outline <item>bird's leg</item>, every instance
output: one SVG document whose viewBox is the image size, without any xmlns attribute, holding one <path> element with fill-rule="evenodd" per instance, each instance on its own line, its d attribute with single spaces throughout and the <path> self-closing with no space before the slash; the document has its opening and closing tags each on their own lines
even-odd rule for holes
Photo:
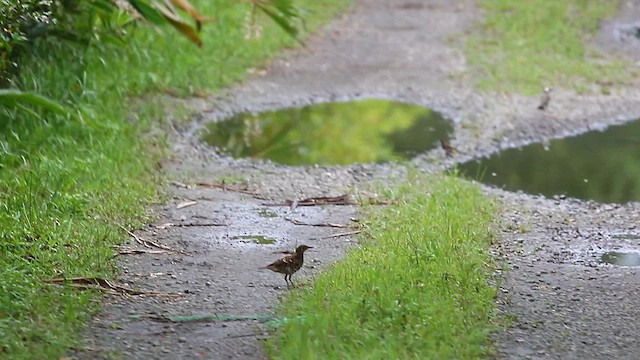
<svg viewBox="0 0 640 360">
<path fill-rule="evenodd" d="M 290 275 L 286 274 L 285 274 L 284 278 L 288 288 L 290 286 L 289 283 L 288 276 Z"/>
</svg>

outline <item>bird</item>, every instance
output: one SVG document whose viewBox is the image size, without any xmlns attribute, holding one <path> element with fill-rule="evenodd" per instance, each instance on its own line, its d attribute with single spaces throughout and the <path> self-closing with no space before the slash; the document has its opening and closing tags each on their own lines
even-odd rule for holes
<svg viewBox="0 0 640 360">
<path fill-rule="evenodd" d="M 312 248 L 312 247 L 305 245 L 301 245 L 296 248 L 295 253 L 284 257 L 264 267 L 264 268 L 283 274 L 288 287 L 293 284 L 291 279 L 292 275 L 296 272 L 302 267 L 304 259 L 303 255 L 305 251 Z"/>
<path fill-rule="evenodd" d="M 447 157 L 453 156 L 454 152 L 455 154 L 456 149 L 450 145 L 448 141 L 444 139 L 440 139 L 440 144 L 442 148 L 445 152 Z"/>
<path fill-rule="evenodd" d="M 550 96 L 552 89 L 548 87 L 543 88 L 543 93 L 541 97 L 540 103 L 538 107 L 539 110 L 545 110 L 548 106 L 551 99 Z"/>
</svg>

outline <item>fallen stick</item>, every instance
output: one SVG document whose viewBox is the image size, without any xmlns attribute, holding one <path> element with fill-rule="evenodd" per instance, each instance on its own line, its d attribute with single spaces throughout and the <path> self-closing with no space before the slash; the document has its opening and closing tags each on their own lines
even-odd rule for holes
<svg viewBox="0 0 640 360">
<path fill-rule="evenodd" d="M 182 254 L 187 255 L 188 253 L 182 250 L 177 250 L 173 249 L 170 247 L 151 241 L 143 239 L 137 235 L 123 227 L 124 226 L 119 226 L 132 237 L 140 244 L 148 248 L 154 247 L 172 252 L 178 253 Z"/>
<path fill-rule="evenodd" d="M 259 195 L 257 192 L 249 190 L 245 188 L 245 189 L 224 184 L 225 183 L 213 183 L 199 182 L 195 184 L 202 187 L 215 188 L 225 191 L 237 192 L 245 194 L 254 195 L 254 196 Z"/>
<path fill-rule="evenodd" d="M 226 338 L 238 338 L 249 337 L 256 336 L 265 335 L 265 333 L 251 333 L 247 334 L 242 334 L 234 335 L 230 335 Z"/>
<path fill-rule="evenodd" d="M 361 233 L 364 230 L 358 230 L 354 231 L 335 234 L 318 238 L 319 239 L 324 239 L 340 237 L 345 236 L 353 235 Z"/>
<path fill-rule="evenodd" d="M 334 197 L 313 197 L 300 200 L 290 200 L 288 199 L 283 202 L 279 203 L 263 203 L 264 206 L 288 206 L 294 209 L 298 206 L 308 206 L 331 205 L 357 205 L 357 203 L 349 197 L 350 196 L 346 194 Z"/>
<path fill-rule="evenodd" d="M 220 226 L 228 226 L 228 224 L 220 223 L 186 223 L 184 224 L 173 224 L 170 226 L 179 227 L 201 227 Z"/>
<path fill-rule="evenodd" d="M 113 283 L 106 279 L 94 277 L 77 277 L 73 278 L 57 278 L 44 280 L 44 282 L 54 284 L 63 285 L 67 284 L 80 289 L 87 289 L 112 291 L 124 295 L 141 295 L 164 296 L 182 296 L 182 294 L 151 291 L 137 290 Z"/>
<path fill-rule="evenodd" d="M 305 223 L 298 220 L 289 218 L 284 219 L 290 222 L 291 222 L 296 225 L 308 226 L 323 227 L 349 228 L 348 227 L 350 226 L 342 224 L 326 223 Z"/>
<path fill-rule="evenodd" d="M 125 248 L 121 247 L 117 249 L 119 250 L 117 255 L 129 255 L 150 254 L 165 254 L 170 252 L 166 250 L 153 250 L 139 249 Z"/>
<path fill-rule="evenodd" d="M 180 203 L 176 205 L 176 209 L 180 209 L 184 208 L 198 204 L 198 202 L 197 201 L 189 200 L 185 200 L 187 201 L 180 202 Z"/>
<path fill-rule="evenodd" d="M 132 315 L 128 317 L 131 319 L 143 319 L 145 318 L 162 322 L 200 322 L 231 321 L 239 321 L 262 320 L 272 320 L 276 317 L 272 315 L 250 315 L 244 316 L 222 315 L 218 315 L 214 314 L 215 315 L 144 315 Z"/>
<path fill-rule="evenodd" d="M 171 223 L 162 223 L 164 224 L 156 225 L 155 228 L 160 229 L 166 229 L 172 227 L 205 227 L 224 226 L 228 226 L 228 224 L 220 223 L 177 223 L 179 224 Z"/>
</svg>

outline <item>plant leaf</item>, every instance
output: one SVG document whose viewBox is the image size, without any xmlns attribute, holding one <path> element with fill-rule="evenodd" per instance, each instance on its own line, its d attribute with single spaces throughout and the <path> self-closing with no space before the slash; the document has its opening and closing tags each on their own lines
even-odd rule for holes
<svg viewBox="0 0 640 360">
<path fill-rule="evenodd" d="M 299 15 L 291 0 L 272 0 L 270 1 L 277 10 L 283 15 L 288 18 L 294 18 L 299 17 Z"/>
<path fill-rule="evenodd" d="M 294 26 L 293 26 L 289 20 L 292 17 L 287 17 L 286 14 L 282 15 L 277 13 L 265 5 L 259 2 L 253 4 L 258 7 L 262 11 L 266 14 L 287 33 L 292 37 L 297 38 L 298 33 L 298 29 Z"/>
<path fill-rule="evenodd" d="M 26 104 L 36 106 L 56 113 L 62 115 L 70 115 L 70 112 L 62 105 L 44 96 L 29 92 L 24 92 L 19 90 L 9 89 L 0 89 L 0 103 L 10 106 L 21 108 Z"/>
<path fill-rule="evenodd" d="M 112 13 L 115 9 L 114 5 L 111 1 L 105 0 L 96 0 L 89 2 L 89 5 L 96 9 L 102 10 L 104 12 L 108 14 Z"/>
<path fill-rule="evenodd" d="M 197 22 L 202 23 L 213 21 L 213 19 L 211 18 L 206 17 L 202 15 L 186 0 L 171 0 L 171 3 L 188 13 L 191 17 L 197 21 Z"/>
<path fill-rule="evenodd" d="M 167 21 L 165 20 L 166 16 L 156 7 L 150 6 L 146 1 L 138 0 L 129 0 L 129 2 L 145 19 L 154 24 L 159 25 L 164 25 Z"/>
<path fill-rule="evenodd" d="M 182 20 L 178 15 L 174 13 L 164 6 L 155 1 L 154 0 L 154 5 L 157 10 L 162 14 L 169 23 L 191 41 L 198 46 L 202 46 L 202 41 L 199 36 L 196 29 L 191 26 Z"/>
</svg>

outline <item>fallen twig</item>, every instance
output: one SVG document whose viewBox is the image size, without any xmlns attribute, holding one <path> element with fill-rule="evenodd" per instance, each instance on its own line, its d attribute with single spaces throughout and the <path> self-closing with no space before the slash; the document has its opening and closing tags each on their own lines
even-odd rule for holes
<svg viewBox="0 0 640 360">
<path fill-rule="evenodd" d="M 187 207 L 192 206 L 198 203 L 197 201 L 189 200 L 185 201 L 184 201 L 178 204 L 177 203 L 176 209 L 181 209 Z"/>
<path fill-rule="evenodd" d="M 290 200 L 288 199 L 283 202 L 279 203 L 265 203 L 262 205 L 269 206 L 289 206 L 294 208 L 298 206 L 307 206 L 330 205 L 358 205 L 349 195 L 345 194 L 346 195 L 342 195 L 334 197 L 313 197 L 300 200 Z"/>
<path fill-rule="evenodd" d="M 82 289 L 89 289 L 105 291 L 110 291 L 124 295 L 142 295 L 165 296 L 182 296 L 182 294 L 171 293 L 141 290 L 137 290 L 113 283 L 107 279 L 92 277 L 77 277 L 73 278 L 57 278 L 44 280 L 44 282 L 54 284 L 69 284 L 70 286 Z"/>
<path fill-rule="evenodd" d="M 149 254 L 165 254 L 170 252 L 167 250 L 153 250 L 139 249 L 135 249 L 129 248 L 122 247 L 118 248 L 118 254 L 116 255 L 128 255 Z"/>
<path fill-rule="evenodd" d="M 308 206 L 331 205 L 359 205 L 360 203 L 352 199 L 348 194 L 332 197 L 313 197 L 300 200 L 292 200 L 288 199 L 279 203 L 263 203 L 264 206 L 289 206 L 293 210 L 299 206 Z M 368 204 L 373 205 L 387 205 L 391 202 L 384 200 L 377 200 L 372 198 L 368 198 Z"/>
<path fill-rule="evenodd" d="M 276 317 L 272 315 L 250 315 L 244 316 L 222 315 L 171 315 L 159 315 L 151 314 L 149 315 L 132 315 L 128 318 L 135 319 L 144 319 L 144 318 L 162 322 L 200 322 L 231 321 L 267 320 L 272 320 Z"/>
<path fill-rule="evenodd" d="M 256 191 L 252 191 L 246 188 L 242 188 L 222 183 L 214 183 L 198 182 L 196 185 L 203 187 L 214 188 L 223 189 L 221 190 L 225 191 L 237 192 L 256 196 L 260 195 Z"/>
<path fill-rule="evenodd" d="M 182 188 L 187 188 L 189 187 L 185 184 L 181 182 L 177 181 L 171 181 L 171 184 L 177 187 Z"/>
<path fill-rule="evenodd" d="M 289 221 L 296 225 L 308 226 L 323 227 L 329 227 L 344 228 L 348 228 L 349 226 L 344 224 L 326 223 L 305 223 L 298 220 L 289 218 L 285 218 L 285 220 Z"/>
<path fill-rule="evenodd" d="M 368 201 L 369 205 L 388 205 L 392 203 L 392 202 L 385 200 L 378 200 L 371 198 L 369 198 Z"/>
<path fill-rule="evenodd" d="M 252 333 L 246 334 L 230 335 L 226 337 L 228 338 L 239 338 L 256 336 L 265 335 L 265 333 L 263 332 L 259 333 Z"/>
<path fill-rule="evenodd" d="M 170 247 L 151 241 L 143 239 L 137 235 L 132 232 L 121 226 L 120 227 L 125 231 L 132 237 L 140 244 L 148 248 L 154 247 L 172 252 L 183 254 L 188 254 L 188 253 L 182 250 L 177 250 L 173 249 Z"/>
<path fill-rule="evenodd" d="M 215 223 L 212 222 L 208 223 L 177 223 L 179 224 L 171 223 L 165 223 L 155 226 L 156 228 L 161 229 L 166 229 L 172 227 L 201 227 L 224 226 L 228 226 L 228 224 L 220 223 Z"/>
<path fill-rule="evenodd" d="M 201 227 L 220 226 L 228 226 L 228 224 L 220 223 L 215 223 L 211 222 L 209 223 L 185 223 L 173 224 L 170 226 L 179 227 Z"/>
<path fill-rule="evenodd" d="M 345 236 L 353 235 L 361 233 L 364 230 L 357 230 L 355 231 L 347 232 L 335 234 L 318 238 L 319 239 L 324 239 L 340 237 Z"/>
</svg>

